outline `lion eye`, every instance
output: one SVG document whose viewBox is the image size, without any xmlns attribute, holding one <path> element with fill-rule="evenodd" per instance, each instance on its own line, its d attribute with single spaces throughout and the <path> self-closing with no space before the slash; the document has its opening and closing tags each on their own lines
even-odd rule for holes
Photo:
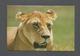
<svg viewBox="0 0 80 56">
<path fill-rule="evenodd" d="M 51 29 L 51 24 L 48 23 L 47 26 L 50 31 Z"/>
<path fill-rule="evenodd" d="M 37 30 L 39 27 L 38 23 L 33 23 L 33 27 Z"/>
</svg>

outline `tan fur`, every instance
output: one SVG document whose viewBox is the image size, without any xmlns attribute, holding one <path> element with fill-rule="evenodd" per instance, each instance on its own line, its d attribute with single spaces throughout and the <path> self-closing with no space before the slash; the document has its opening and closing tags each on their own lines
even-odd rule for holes
<svg viewBox="0 0 80 56">
<path fill-rule="evenodd" d="M 28 51 L 33 50 L 38 50 L 38 49 L 34 49 L 33 44 L 34 40 L 35 41 L 39 43 L 45 40 L 42 38 L 41 38 L 40 34 L 35 31 L 32 26 L 32 24 L 34 21 L 38 21 L 40 24 L 39 23 L 40 29 L 40 31 L 45 33 L 46 34 L 50 35 L 49 41 L 48 42 L 50 43 L 48 43 L 46 48 L 45 49 L 51 51 L 52 51 L 53 47 L 53 39 L 52 28 L 50 33 L 46 25 L 46 23 L 51 23 L 52 25 L 52 20 L 55 20 L 56 18 L 57 17 L 55 12 L 51 9 L 49 10 L 48 11 L 44 13 L 39 11 L 34 11 L 31 13 L 27 13 L 29 14 L 25 13 L 19 12 L 16 14 L 16 18 L 20 20 L 21 22 L 19 26 L 17 31 L 16 36 L 11 46 L 9 45 L 10 46 L 10 50 L 27 50 L 25 51 L 30 50 Z M 44 51 L 44 50 L 43 48 L 42 51 Z M 40 51 L 41 49 L 39 49 Z"/>
</svg>

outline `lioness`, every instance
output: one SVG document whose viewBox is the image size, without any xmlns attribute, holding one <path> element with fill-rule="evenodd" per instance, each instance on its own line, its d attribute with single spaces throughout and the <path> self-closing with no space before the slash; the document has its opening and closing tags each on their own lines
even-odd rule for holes
<svg viewBox="0 0 80 56">
<path fill-rule="evenodd" d="M 55 11 L 51 9 L 47 10 L 46 12 L 34 11 L 31 13 L 27 13 L 19 12 L 16 14 L 16 18 L 20 20 L 21 21 L 19 27 L 18 27 L 16 35 L 14 41 L 13 40 L 12 45 L 11 43 L 9 47 L 10 49 L 11 50 L 24 50 L 33 51 L 31 50 L 36 51 L 36 50 L 40 51 L 38 50 L 45 51 L 52 51 L 54 47 L 53 46 L 53 37 L 52 28 L 53 22 L 52 21 L 56 19 L 57 16 L 56 15 Z"/>
</svg>

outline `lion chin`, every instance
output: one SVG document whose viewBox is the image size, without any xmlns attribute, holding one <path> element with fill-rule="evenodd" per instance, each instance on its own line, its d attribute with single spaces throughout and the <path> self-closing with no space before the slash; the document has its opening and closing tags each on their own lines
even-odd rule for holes
<svg viewBox="0 0 80 56">
<path fill-rule="evenodd" d="M 34 48 L 46 48 L 47 45 L 49 41 L 49 39 L 43 39 L 45 40 L 39 43 L 35 41 L 33 45 L 34 45 Z"/>
</svg>

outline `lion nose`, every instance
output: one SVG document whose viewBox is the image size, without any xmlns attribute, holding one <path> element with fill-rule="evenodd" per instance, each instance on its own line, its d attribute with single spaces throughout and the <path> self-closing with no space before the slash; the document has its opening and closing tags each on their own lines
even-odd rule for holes
<svg viewBox="0 0 80 56">
<path fill-rule="evenodd" d="M 51 36 L 45 35 L 47 36 L 42 36 L 42 38 L 47 39 Z"/>
</svg>

